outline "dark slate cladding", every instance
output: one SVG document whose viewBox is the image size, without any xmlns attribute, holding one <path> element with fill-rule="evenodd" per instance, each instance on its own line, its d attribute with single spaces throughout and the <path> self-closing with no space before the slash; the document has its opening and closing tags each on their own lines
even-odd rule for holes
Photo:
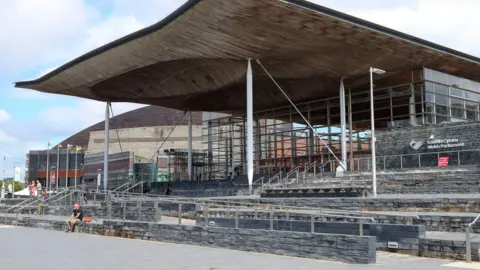
<svg viewBox="0 0 480 270">
<path fill-rule="evenodd" d="M 140 127 L 163 126 L 175 125 L 183 115 L 183 111 L 156 106 L 147 106 L 142 108 L 138 109 L 118 115 L 110 119 L 110 128 L 113 129 L 131 128 Z M 90 132 L 95 131 L 100 131 L 104 130 L 105 121 L 102 121 L 81 131 L 61 142 L 60 144 L 64 145 L 68 144 L 81 146 L 87 150 Z M 192 112 L 192 125 L 198 125 L 202 124 L 202 112 Z M 185 115 L 178 125 L 188 125 L 188 115 Z"/>
<path fill-rule="evenodd" d="M 475 122 L 464 122 L 462 123 L 453 123 L 433 125 L 427 125 L 415 127 L 410 127 L 388 131 L 377 131 L 376 151 L 377 156 L 410 155 L 404 157 L 404 168 L 406 159 L 415 159 L 410 162 L 417 166 L 419 162 L 418 159 L 418 154 L 422 154 L 421 159 L 422 166 L 430 165 L 435 166 L 438 159 L 437 154 L 428 154 L 431 153 L 439 153 L 443 156 L 450 156 L 450 164 L 457 164 L 459 155 L 456 151 L 464 151 L 460 153 L 461 165 L 477 164 L 480 160 L 479 152 L 474 150 L 480 149 L 480 139 L 478 135 L 480 131 L 480 124 Z M 414 146 L 418 143 L 417 147 Z"/>
</svg>

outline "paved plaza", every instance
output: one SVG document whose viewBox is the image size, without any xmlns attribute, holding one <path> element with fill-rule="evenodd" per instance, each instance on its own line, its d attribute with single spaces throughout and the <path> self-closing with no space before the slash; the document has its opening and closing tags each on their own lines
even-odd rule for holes
<svg viewBox="0 0 480 270">
<path fill-rule="evenodd" d="M 259 270 L 270 269 L 283 270 L 300 269 L 304 270 L 323 269 L 337 270 L 350 269 L 387 269 L 391 270 L 410 269 L 434 270 L 443 269 L 463 269 L 448 265 L 464 266 L 465 264 L 443 260 L 424 258 L 380 252 L 377 253 L 377 264 L 371 265 L 353 265 L 340 263 L 245 252 L 156 242 L 80 234 L 19 227 L 0 226 L 0 269 L 17 270 L 53 270 L 57 269 L 68 270 L 104 270 L 108 269 L 123 270 L 139 269 L 146 270 L 178 270 L 183 269 L 228 270 Z M 471 269 L 480 269 L 479 264 L 470 264 Z"/>
</svg>

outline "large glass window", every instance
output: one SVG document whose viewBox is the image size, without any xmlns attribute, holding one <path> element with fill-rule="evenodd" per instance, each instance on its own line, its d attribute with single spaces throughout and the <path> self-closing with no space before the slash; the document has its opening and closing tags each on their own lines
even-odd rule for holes
<svg viewBox="0 0 480 270">
<path fill-rule="evenodd" d="M 438 71 L 428 69 L 424 69 L 425 89 L 425 101 L 424 121 L 427 123 L 435 123 L 471 120 L 476 121 L 480 120 L 480 103 L 480 83 Z"/>
<path fill-rule="evenodd" d="M 464 117 L 464 100 L 451 97 L 451 116 L 456 118 L 463 119 Z"/>
</svg>

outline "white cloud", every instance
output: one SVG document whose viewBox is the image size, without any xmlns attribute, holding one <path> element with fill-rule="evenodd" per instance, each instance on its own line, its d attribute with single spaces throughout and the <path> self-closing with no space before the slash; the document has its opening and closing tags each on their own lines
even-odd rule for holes
<svg viewBox="0 0 480 270">
<path fill-rule="evenodd" d="M 40 1 L 34 0 L 18 0 L 14 1 L 2 1 L 2 7 L 0 10 L 0 17 L 3 21 L 0 25 L 0 31 L 3 37 L 9 37 L 4 41 L 0 42 L 0 70 L 15 72 L 21 69 L 36 67 L 57 61 L 64 61 L 66 56 L 70 54 L 68 50 L 80 42 L 85 39 L 84 32 L 88 25 L 96 22 L 100 18 L 98 12 L 86 5 L 84 1 L 80 0 L 68 0 L 70 1 L 58 0 Z"/>
<path fill-rule="evenodd" d="M 5 111 L 6 110 L 0 109 L 0 110 L 0 123 L 8 121 L 11 117 L 12 116 Z"/>
<path fill-rule="evenodd" d="M 106 104 L 104 102 L 92 101 L 94 100 L 79 99 L 74 106 L 57 106 L 48 108 L 40 112 L 35 120 L 44 130 L 52 134 L 61 134 L 66 137 L 74 134 L 79 131 L 96 123 L 104 120 Z M 139 108 L 146 106 L 141 104 L 123 103 L 112 103 L 114 116 Z"/>
<path fill-rule="evenodd" d="M 453 2 L 446 0 L 398 1 L 383 1 L 380 4 L 379 0 L 361 1 L 343 1 L 317 0 L 312 2 L 323 4 L 350 14 L 357 17 L 403 32 L 467 53 L 475 55 L 480 55 L 480 35 L 476 34 L 480 25 L 480 16 L 478 16 L 478 10 L 480 10 L 480 1 L 472 0 L 458 0 Z"/>
</svg>

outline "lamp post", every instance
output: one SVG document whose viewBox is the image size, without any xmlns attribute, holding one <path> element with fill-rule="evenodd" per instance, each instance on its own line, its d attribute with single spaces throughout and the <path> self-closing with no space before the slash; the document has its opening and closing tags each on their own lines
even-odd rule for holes
<svg viewBox="0 0 480 270">
<path fill-rule="evenodd" d="M 99 187 L 101 183 L 101 177 L 102 171 L 101 169 L 97 169 L 97 187 L 96 192 L 98 195 L 99 191 Z"/>
<path fill-rule="evenodd" d="M 374 121 L 375 123 L 374 114 L 374 105 L 373 90 L 374 86 L 373 81 L 373 73 L 378 74 L 380 75 L 385 73 L 385 71 L 380 69 L 370 67 L 370 99 L 371 121 L 371 140 L 372 162 L 372 182 L 373 196 L 375 197 L 377 196 L 376 177 L 376 159 L 375 140 L 376 142 L 375 133 L 375 126 Z"/>
</svg>

